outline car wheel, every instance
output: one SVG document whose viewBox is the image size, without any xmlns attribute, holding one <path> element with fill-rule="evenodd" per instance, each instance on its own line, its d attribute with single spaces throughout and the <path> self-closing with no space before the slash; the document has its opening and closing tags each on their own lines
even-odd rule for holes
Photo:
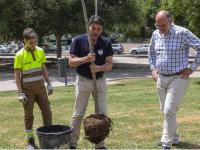
<svg viewBox="0 0 200 150">
<path fill-rule="evenodd" d="M 118 54 L 122 54 L 121 50 L 120 52 L 119 50 Z"/>
<path fill-rule="evenodd" d="M 114 54 L 118 54 L 118 51 L 114 51 Z"/>
<path fill-rule="evenodd" d="M 137 52 L 138 51 L 134 50 L 130 52 L 134 55 L 138 54 L 137 53 Z"/>
</svg>

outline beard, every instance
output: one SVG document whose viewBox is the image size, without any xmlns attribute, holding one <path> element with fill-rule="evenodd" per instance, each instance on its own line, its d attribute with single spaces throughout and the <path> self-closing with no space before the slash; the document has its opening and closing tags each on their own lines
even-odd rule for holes
<svg viewBox="0 0 200 150">
<path fill-rule="evenodd" d="M 92 35 L 91 33 L 91 38 L 93 46 L 95 44 L 96 44 L 97 41 L 99 36 L 97 35 L 99 34 L 94 33 Z"/>
</svg>

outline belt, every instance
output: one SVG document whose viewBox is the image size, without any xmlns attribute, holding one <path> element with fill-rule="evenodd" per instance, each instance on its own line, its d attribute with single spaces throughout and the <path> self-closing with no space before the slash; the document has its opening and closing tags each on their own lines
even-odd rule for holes
<svg viewBox="0 0 200 150">
<path fill-rule="evenodd" d="M 94 80 L 91 78 L 89 78 L 85 76 L 78 74 L 79 77 L 89 80 Z M 103 75 L 101 76 L 100 76 L 97 78 L 95 79 L 97 80 L 101 79 L 105 76 Z"/>
<path fill-rule="evenodd" d="M 179 75 L 183 72 L 181 70 L 180 72 L 173 74 L 168 74 L 158 73 L 161 74 L 163 76 L 174 76 Z"/>
</svg>

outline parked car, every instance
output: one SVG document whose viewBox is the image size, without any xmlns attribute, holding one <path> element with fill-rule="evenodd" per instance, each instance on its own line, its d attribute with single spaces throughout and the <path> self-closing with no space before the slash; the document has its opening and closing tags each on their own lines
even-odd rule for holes
<svg viewBox="0 0 200 150">
<path fill-rule="evenodd" d="M 9 44 L 8 46 L 11 50 L 11 52 L 15 53 L 19 50 L 19 46 L 16 44 Z"/>
<path fill-rule="evenodd" d="M 45 43 L 42 45 L 42 49 L 43 48 L 45 53 L 56 53 L 57 51 L 57 47 L 58 46 L 54 45 L 54 43 Z"/>
<path fill-rule="evenodd" d="M 13 50 L 12 49 L 5 45 L 0 45 L 0 53 L 9 53 Z"/>
<path fill-rule="evenodd" d="M 62 51 L 67 51 L 68 49 L 68 44 L 67 40 L 62 40 L 61 44 L 62 48 Z"/>
<path fill-rule="evenodd" d="M 119 54 L 123 53 L 124 49 L 122 45 L 123 44 L 116 43 L 111 45 L 113 46 L 112 47 L 114 54 Z"/>
<path fill-rule="evenodd" d="M 130 49 L 129 52 L 134 55 L 141 53 L 148 53 L 149 45 L 150 44 L 140 44 L 138 47 Z"/>
</svg>

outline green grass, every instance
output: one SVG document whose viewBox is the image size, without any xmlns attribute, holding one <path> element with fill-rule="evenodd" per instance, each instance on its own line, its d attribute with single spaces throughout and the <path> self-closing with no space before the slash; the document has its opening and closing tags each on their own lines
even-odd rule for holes
<svg viewBox="0 0 200 150">
<path fill-rule="evenodd" d="M 108 147 L 112 149 L 133 149 L 149 148 L 147 149 L 158 148 L 156 144 L 160 139 L 162 131 L 162 114 L 160 113 L 158 99 L 155 86 L 155 82 L 149 79 L 135 79 L 133 80 L 124 80 L 108 86 L 108 105 L 109 115 L 112 119 L 114 123 L 113 125 L 113 129 L 106 141 Z M 19 149 L 26 148 L 26 137 L 24 132 L 23 115 L 23 106 L 17 101 L 17 92 L 0 92 L 0 148 L 12 149 L 15 148 Z M 190 79 L 190 85 L 186 93 L 182 104 L 178 113 L 179 133 L 182 142 L 179 146 L 173 148 L 200 148 L 200 135 L 199 131 L 200 121 L 200 80 L 196 79 Z M 74 87 L 69 86 L 65 87 L 56 88 L 54 94 L 48 98 L 50 98 L 53 115 L 53 124 L 65 124 L 69 125 L 73 109 L 74 99 Z M 35 129 L 43 124 L 40 112 L 36 104 L 35 106 L 34 113 L 35 114 L 34 127 Z M 94 146 L 84 139 L 84 134 L 82 129 L 78 148 L 94 148 Z M 91 98 L 86 115 L 93 113 L 94 104 Z"/>
</svg>

